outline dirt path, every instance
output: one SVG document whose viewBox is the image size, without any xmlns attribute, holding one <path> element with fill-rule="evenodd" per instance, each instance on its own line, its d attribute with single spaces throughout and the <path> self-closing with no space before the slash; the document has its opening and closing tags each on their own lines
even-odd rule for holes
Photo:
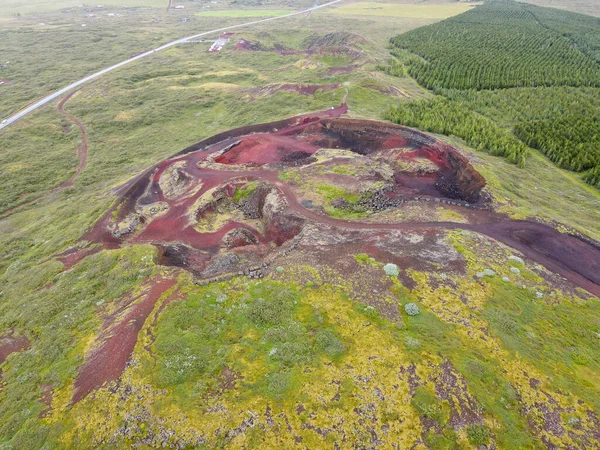
<svg viewBox="0 0 600 450">
<path fill-rule="evenodd" d="M 64 98 L 58 105 L 58 111 L 70 120 L 74 124 L 78 127 L 82 135 L 82 144 L 78 147 L 77 151 L 80 161 L 75 173 L 71 178 L 61 185 L 53 190 L 48 195 L 72 186 L 74 181 L 81 172 L 86 166 L 87 162 L 88 146 L 87 134 L 84 125 L 76 118 L 64 110 L 64 106 L 73 96 L 77 91 L 75 91 Z"/>
<path fill-rule="evenodd" d="M 85 127 L 79 120 L 64 110 L 65 104 L 79 91 L 74 91 L 67 96 L 59 103 L 57 108 L 58 112 L 66 117 L 70 121 L 78 127 L 82 135 L 82 144 L 77 148 L 76 152 L 79 158 L 79 163 L 75 173 L 66 181 L 57 187 L 48 192 L 37 197 L 27 202 L 17 206 L 0 214 L 0 219 L 8 216 L 20 209 L 30 205 L 40 200 L 65 189 L 73 186 L 73 182 L 85 167 L 87 163 L 88 145 L 87 135 Z"/>
</svg>

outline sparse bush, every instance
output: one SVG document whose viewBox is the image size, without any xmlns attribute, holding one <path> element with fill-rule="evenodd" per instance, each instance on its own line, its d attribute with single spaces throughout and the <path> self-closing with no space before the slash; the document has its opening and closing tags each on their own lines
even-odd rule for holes
<svg viewBox="0 0 600 450">
<path fill-rule="evenodd" d="M 424 388 L 419 386 L 416 390 L 411 402 L 412 405 L 422 417 L 438 421 L 439 422 L 442 418 L 442 412 L 437 397 Z"/>
<path fill-rule="evenodd" d="M 420 311 L 419 310 L 418 306 L 414 303 L 407 303 L 404 308 L 406 313 L 411 316 L 415 316 L 419 314 Z"/>
<path fill-rule="evenodd" d="M 467 435 L 470 443 L 477 446 L 484 445 L 488 445 L 490 438 L 490 433 L 488 428 L 485 425 L 477 424 L 467 426 Z"/>
<path fill-rule="evenodd" d="M 267 393 L 277 399 L 281 399 L 284 395 L 290 388 L 292 384 L 292 374 L 289 372 L 278 372 L 268 375 L 267 389 Z"/>
<path fill-rule="evenodd" d="M 490 312 L 490 317 L 491 321 L 500 331 L 508 334 L 512 334 L 516 333 L 519 327 L 516 321 L 503 311 L 495 310 Z"/>
<path fill-rule="evenodd" d="M 269 328 L 265 333 L 265 340 L 269 341 L 278 342 L 286 342 L 298 340 L 304 333 L 302 326 L 298 323 L 294 321 L 287 326 L 280 326 Z"/>
<path fill-rule="evenodd" d="M 331 358 L 337 357 L 341 355 L 346 352 L 346 347 L 344 343 L 340 340 L 332 330 L 324 330 L 318 332 L 316 336 L 316 342 L 319 349 L 321 350 Z"/>
<path fill-rule="evenodd" d="M 420 342 L 416 339 L 409 336 L 409 337 L 406 338 L 406 345 L 408 349 L 413 350 L 417 350 L 420 346 Z"/>
<path fill-rule="evenodd" d="M 248 306 L 248 318 L 257 325 L 261 326 L 268 325 L 275 325 L 279 324 L 291 316 L 293 308 L 297 295 L 293 289 L 276 284 L 263 286 L 255 290 L 254 295 L 261 295 L 257 298 Z"/>
</svg>

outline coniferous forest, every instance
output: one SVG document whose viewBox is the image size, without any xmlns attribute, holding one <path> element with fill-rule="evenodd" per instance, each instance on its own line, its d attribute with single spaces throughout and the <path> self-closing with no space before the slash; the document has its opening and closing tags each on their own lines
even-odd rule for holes
<svg viewBox="0 0 600 450">
<path fill-rule="evenodd" d="M 409 74 L 425 87 L 434 91 L 439 96 L 429 100 L 401 104 L 388 113 L 388 118 L 399 123 L 462 138 L 472 147 L 505 157 L 514 163 L 524 167 L 528 147 L 538 149 L 561 168 L 583 173 L 585 182 L 600 188 L 600 19 L 579 14 L 503 0 L 495 0 L 474 8 L 467 12 L 435 24 L 408 32 L 391 40 L 392 52 L 395 58 L 387 72 L 395 75 Z"/>
</svg>

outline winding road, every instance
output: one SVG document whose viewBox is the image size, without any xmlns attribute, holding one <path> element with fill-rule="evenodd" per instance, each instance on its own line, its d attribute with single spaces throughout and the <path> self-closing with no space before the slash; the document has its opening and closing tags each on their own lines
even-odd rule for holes
<svg viewBox="0 0 600 450">
<path fill-rule="evenodd" d="M 300 11 L 284 15 L 262 19 L 212 30 L 190 36 L 173 41 L 151 50 L 145 52 L 97 72 L 67 86 L 54 93 L 40 99 L 4 120 L 0 124 L 0 131 L 27 115 L 52 101 L 66 93 L 83 85 L 88 82 L 100 77 L 105 74 L 138 60 L 145 58 L 155 53 L 169 48 L 179 44 L 189 43 L 187 41 L 200 37 L 221 32 L 266 22 L 286 18 L 303 14 L 341 2 L 343 0 L 334 0 L 322 5 L 316 6 Z"/>
</svg>

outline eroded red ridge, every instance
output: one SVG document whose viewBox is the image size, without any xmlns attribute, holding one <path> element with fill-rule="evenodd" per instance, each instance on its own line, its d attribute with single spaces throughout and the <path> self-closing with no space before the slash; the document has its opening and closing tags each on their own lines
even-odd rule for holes
<svg viewBox="0 0 600 450">
<path fill-rule="evenodd" d="M 100 345 L 86 356 L 85 364 L 80 368 L 75 384 L 75 391 L 72 401 L 73 405 L 92 392 L 108 382 L 118 379 L 126 367 L 137 341 L 138 334 L 159 298 L 178 281 L 171 279 L 151 280 L 148 290 L 139 297 L 142 298 L 130 307 L 123 318 L 116 324 L 104 326 L 97 340 Z"/>
</svg>

